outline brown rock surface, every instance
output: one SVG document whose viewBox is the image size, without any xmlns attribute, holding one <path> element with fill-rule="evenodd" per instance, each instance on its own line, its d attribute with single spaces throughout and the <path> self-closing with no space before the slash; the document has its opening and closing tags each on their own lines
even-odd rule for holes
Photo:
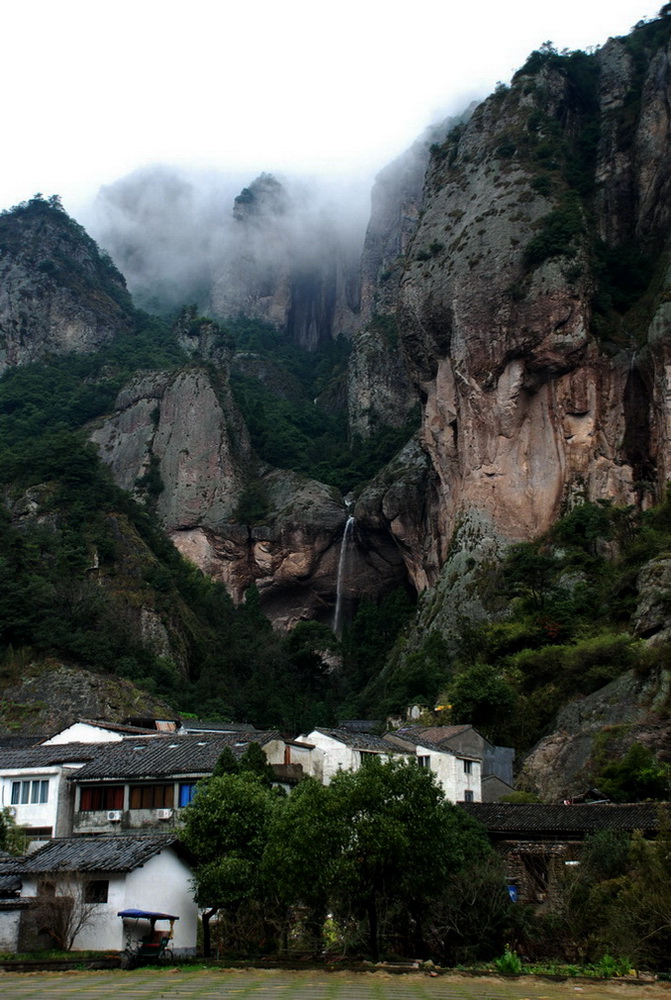
<svg viewBox="0 0 671 1000">
<path fill-rule="evenodd" d="M 534 77 L 519 76 L 509 91 L 501 91 L 480 105 L 469 122 L 432 157 L 426 183 L 422 216 L 408 254 L 400 292 L 399 319 L 405 359 L 424 404 L 421 440 L 438 481 L 435 496 L 436 511 L 429 520 L 448 540 L 466 515 L 486 520 L 502 542 L 528 539 L 546 530 L 573 498 L 635 503 L 645 482 L 664 483 L 669 461 L 669 308 L 663 291 L 645 326 L 627 350 L 599 342 L 592 331 L 593 278 L 585 236 L 575 236 L 568 256 L 561 255 L 530 265 L 524 251 L 560 198 L 536 182 L 539 168 L 515 150 L 533 113 L 551 117 L 567 130 L 582 128 L 567 76 L 547 66 Z M 599 224 L 604 240 L 637 239 L 655 246 L 668 239 L 666 181 L 670 168 L 668 54 L 658 54 L 648 68 L 633 148 L 614 148 L 620 133 L 607 130 L 611 113 L 630 86 L 628 58 L 616 41 L 598 55 L 603 68 L 599 102 L 604 127 L 595 170 L 598 186 Z M 616 232 L 609 220 L 634 184 L 635 194 Z M 434 584 L 444 559 L 431 555 L 425 566 L 427 581 Z"/>
</svg>

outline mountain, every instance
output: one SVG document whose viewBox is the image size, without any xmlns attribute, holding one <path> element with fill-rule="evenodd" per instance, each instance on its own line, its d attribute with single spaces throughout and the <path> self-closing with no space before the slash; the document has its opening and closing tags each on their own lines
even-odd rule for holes
<svg viewBox="0 0 671 1000">
<path fill-rule="evenodd" d="M 669 229 L 671 160 L 671 16 L 666 12 L 590 54 L 540 47 L 512 79 L 460 120 L 440 126 L 379 175 L 360 262 L 334 220 L 271 175 L 263 174 L 236 196 L 229 233 L 208 265 L 209 317 L 187 307 L 172 324 L 134 311 L 117 271 L 55 202 L 36 199 L 1 217 L 0 320 L 8 345 L 0 411 L 13 443 L 3 464 L 10 532 L 46 521 L 58 531 L 73 518 L 65 496 L 46 417 L 32 414 L 49 370 L 68 397 L 49 398 L 91 462 L 91 443 L 113 479 L 87 465 L 105 521 L 102 547 L 87 527 L 81 560 L 110 586 L 142 541 L 142 589 L 116 596 L 162 638 L 162 655 L 201 697 L 209 683 L 217 705 L 283 716 L 296 693 L 323 712 L 378 716 L 413 703 L 447 705 L 451 722 L 471 721 L 497 740 L 527 751 L 540 736 L 550 740 L 557 711 L 571 748 L 583 747 L 562 787 L 540 774 L 553 754 L 539 751 L 526 768 L 528 785 L 554 797 L 598 777 L 603 760 L 594 741 L 612 719 L 632 726 L 629 738 L 671 760 L 667 738 L 656 725 L 667 683 L 669 510 L 666 492 L 671 453 L 668 407 L 670 327 Z M 606 683 L 619 707 L 601 700 L 589 719 L 565 705 L 578 697 L 588 707 Z M 213 605 L 238 639 L 220 654 Z M 261 628 L 259 608 L 277 629 L 255 646 L 247 629 Z M 32 471 L 21 453 L 32 434 L 40 442 Z M 329 630 L 343 605 L 347 612 L 339 643 Z M 162 530 L 192 566 L 161 548 Z M 115 549 L 108 533 L 113 521 L 125 544 Z M 81 371 L 83 401 L 68 380 Z M 100 571 L 99 551 L 108 548 L 111 562 Z M 620 710 L 635 697 L 635 720 Z M 275 685 L 286 691 L 270 711 Z"/>
<path fill-rule="evenodd" d="M 131 326 L 132 303 L 123 278 L 108 255 L 100 250 L 80 226 L 63 211 L 57 198 L 47 200 L 39 196 L 0 217 L 0 372 L 11 366 L 35 360 L 47 353 L 89 352 L 97 349 Z"/>
<path fill-rule="evenodd" d="M 559 55 L 548 46 L 533 54 L 508 87 L 500 88 L 432 150 L 418 227 L 403 259 L 396 323 L 407 372 L 422 401 L 421 447 L 438 482 L 426 523 L 423 568 L 430 585 L 452 570 L 445 566 L 449 546 L 475 550 L 536 537 L 580 499 L 646 506 L 663 495 L 671 456 L 667 426 L 668 306 L 669 115 L 666 103 L 669 83 L 668 16 L 664 16 L 608 43 L 598 53 Z M 384 519 L 384 491 L 374 516 Z"/>
</svg>

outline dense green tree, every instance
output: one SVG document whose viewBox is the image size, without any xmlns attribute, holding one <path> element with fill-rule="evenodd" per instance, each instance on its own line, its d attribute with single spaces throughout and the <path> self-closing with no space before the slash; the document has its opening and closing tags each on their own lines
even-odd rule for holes
<svg viewBox="0 0 671 1000">
<path fill-rule="evenodd" d="M 220 777 L 227 774 L 238 774 L 240 770 L 240 765 L 231 748 L 227 746 L 222 750 L 216 763 L 212 773 L 212 777 Z"/>
<path fill-rule="evenodd" d="M 477 664 L 458 674 L 448 689 L 447 696 L 451 705 L 451 717 L 458 723 L 469 723 L 488 732 L 505 720 L 516 704 L 516 693 L 510 684 L 492 664 Z"/>
<path fill-rule="evenodd" d="M 650 749 L 638 743 L 634 743 L 620 760 L 612 760 L 603 767 L 596 780 L 599 788 L 606 796 L 616 802 L 637 802 L 650 799 L 669 800 L 670 773 L 669 766 L 659 762 Z"/>
<path fill-rule="evenodd" d="M 292 792 L 281 809 L 274 813 L 263 861 L 265 882 L 288 916 L 299 912 L 299 908 L 305 908 L 307 937 L 315 954 L 321 954 L 323 946 L 323 930 L 337 876 L 337 856 L 343 837 L 342 823 L 331 789 L 312 778 L 306 778 Z"/>
<path fill-rule="evenodd" d="M 219 910 L 225 911 L 234 924 L 242 908 L 262 901 L 264 892 L 260 863 L 265 848 L 272 815 L 279 799 L 252 771 L 213 777 L 198 787 L 198 793 L 183 812 L 184 827 L 183 839 L 197 859 L 194 881 L 196 903 L 207 910 L 204 919 L 204 949 L 207 956 L 210 951 L 209 920 Z"/>
<path fill-rule="evenodd" d="M 9 809 L 5 808 L 0 810 L 0 850 L 12 855 L 20 855 L 26 852 L 27 841 L 24 829 L 17 825 Z"/>
<path fill-rule="evenodd" d="M 388 921 L 401 912 L 406 920 L 406 941 L 418 955 L 424 951 L 424 923 L 427 910 L 439 894 L 448 874 L 489 855 L 490 848 L 484 831 L 462 810 L 447 803 L 431 772 L 412 763 L 382 762 L 374 757 L 356 772 L 340 772 L 329 786 L 342 835 L 334 863 L 333 903 L 341 920 L 364 918 L 367 924 L 369 953 L 376 961 L 380 953 L 380 935 Z"/>
<path fill-rule="evenodd" d="M 239 762 L 239 768 L 240 774 L 249 773 L 253 774 L 265 787 L 270 788 L 275 780 L 274 772 L 272 767 L 268 762 L 267 758 L 260 744 L 252 741 L 241 756 Z"/>
</svg>

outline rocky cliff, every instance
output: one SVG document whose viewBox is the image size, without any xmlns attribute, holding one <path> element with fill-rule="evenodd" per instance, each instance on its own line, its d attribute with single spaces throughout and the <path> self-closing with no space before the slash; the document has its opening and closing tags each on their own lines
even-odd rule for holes
<svg viewBox="0 0 671 1000">
<path fill-rule="evenodd" d="M 152 504 L 160 520 L 178 549 L 212 578 L 222 581 L 237 602 L 252 583 L 259 587 L 262 609 L 278 628 L 286 628 L 307 617 L 331 622 L 335 605 L 337 572 L 346 508 L 338 491 L 298 474 L 258 464 L 251 450 L 247 431 L 232 397 L 225 366 L 207 370 L 196 365 L 175 372 L 141 373 L 120 391 L 114 411 L 91 430 L 90 437 L 121 487 Z M 353 545 L 348 587 L 371 598 L 396 586 L 405 576 L 402 561 L 388 534 L 371 525 L 368 539 Z"/>
<path fill-rule="evenodd" d="M 36 360 L 48 353 L 90 352 L 98 349 L 119 333 L 131 329 L 132 304 L 123 279 L 108 256 L 101 252 L 91 238 L 61 208 L 57 198 L 47 200 L 38 195 L 30 201 L 0 216 L 0 372 L 11 366 Z"/>
<path fill-rule="evenodd" d="M 451 119 L 440 126 L 433 127 L 398 158 L 383 169 L 376 178 L 371 195 L 371 213 L 361 257 L 360 319 L 354 339 L 348 378 L 348 411 L 350 431 L 353 436 L 368 437 L 377 425 L 401 426 L 417 397 L 406 371 L 405 360 L 399 348 L 396 314 L 400 281 L 404 272 L 405 255 L 417 228 L 421 211 L 424 182 L 432 143 L 443 140 L 456 121 Z"/>
<path fill-rule="evenodd" d="M 535 53 L 508 88 L 500 88 L 432 151 L 417 229 L 403 260 L 397 318 L 405 364 L 424 406 L 420 441 L 437 481 L 430 522 L 438 529 L 423 558 L 427 581 L 434 584 L 447 550 L 444 543 L 466 519 L 475 526 L 470 535 L 475 547 L 487 536 L 505 543 L 541 534 L 575 499 L 610 499 L 625 505 L 656 498 L 669 473 L 668 369 L 669 361 L 668 186 L 671 173 L 670 147 L 668 18 L 625 39 L 610 41 L 598 54 L 559 56 L 549 48 Z"/>
<path fill-rule="evenodd" d="M 211 290 L 210 307 L 213 316 L 224 319 L 241 315 L 264 320 L 284 330 L 289 338 L 307 350 L 314 350 L 338 335 L 350 336 L 356 324 L 358 309 L 358 245 L 336 223 L 335 217 L 315 206 L 309 190 L 291 192 L 272 175 L 262 174 L 236 197 L 233 209 L 233 221 Z"/>
</svg>

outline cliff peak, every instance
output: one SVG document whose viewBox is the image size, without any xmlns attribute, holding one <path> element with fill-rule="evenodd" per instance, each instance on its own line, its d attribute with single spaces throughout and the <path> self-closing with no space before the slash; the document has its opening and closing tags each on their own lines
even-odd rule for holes
<svg viewBox="0 0 671 1000">
<path fill-rule="evenodd" d="M 123 278 L 109 257 L 63 209 L 57 196 L 46 199 L 40 194 L 0 215 L 0 371 L 11 366 L 36 360 L 48 353 L 88 352 L 96 350 L 118 333 L 131 328 L 133 307 Z"/>
</svg>

